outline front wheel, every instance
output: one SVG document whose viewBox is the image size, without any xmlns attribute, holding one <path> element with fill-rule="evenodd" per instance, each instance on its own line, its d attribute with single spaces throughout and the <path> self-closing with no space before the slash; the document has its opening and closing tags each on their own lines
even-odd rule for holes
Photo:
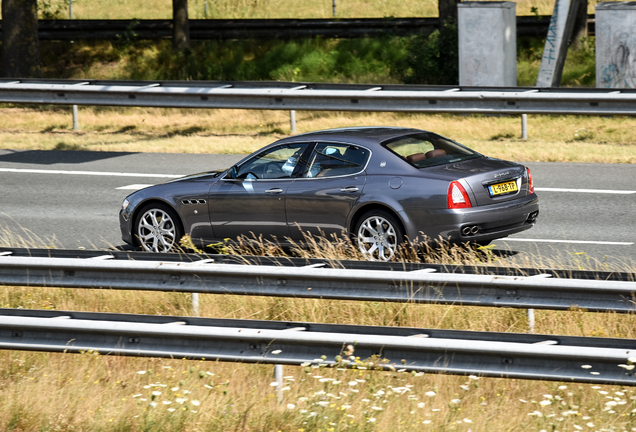
<svg viewBox="0 0 636 432">
<path fill-rule="evenodd" d="M 354 231 L 357 245 L 360 251 L 367 260 L 372 261 L 389 261 L 394 257 L 398 247 L 405 237 L 400 223 L 393 215 L 386 211 L 380 210 L 373 210 L 364 214 L 357 223 Z"/>
<path fill-rule="evenodd" d="M 169 206 L 162 204 L 152 204 L 143 208 L 140 212 L 135 224 L 135 234 L 141 246 L 145 251 L 154 252 L 169 252 L 174 250 L 183 235 L 179 220 L 177 215 Z"/>
</svg>

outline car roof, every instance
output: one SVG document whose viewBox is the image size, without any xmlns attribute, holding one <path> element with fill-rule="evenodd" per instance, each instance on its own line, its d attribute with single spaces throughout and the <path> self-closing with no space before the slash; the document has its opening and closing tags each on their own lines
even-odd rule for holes
<svg viewBox="0 0 636 432">
<path fill-rule="evenodd" d="M 406 135 L 416 133 L 427 132 L 421 129 L 398 127 L 351 127 L 347 128 L 343 128 L 323 130 L 310 132 L 289 137 L 283 139 L 277 142 L 282 143 L 293 141 L 296 142 L 300 140 L 317 141 L 321 140 L 330 141 L 341 141 L 354 144 L 365 145 L 376 145 L 387 140 Z"/>
</svg>

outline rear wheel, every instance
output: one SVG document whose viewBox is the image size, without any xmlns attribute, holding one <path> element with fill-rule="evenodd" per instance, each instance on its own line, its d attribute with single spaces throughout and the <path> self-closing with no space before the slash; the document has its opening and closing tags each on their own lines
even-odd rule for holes
<svg viewBox="0 0 636 432">
<path fill-rule="evenodd" d="M 377 209 L 379 210 L 372 210 L 364 214 L 357 223 L 354 231 L 357 246 L 366 259 L 372 261 L 388 261 L 393 258 L 399 245 L 404 240 L 404 234 L 400 223 L 393 215 L 386 211 Z"/>
<path fill-rule="evenodd" d="M 139 213 L 135 225 L 135 235 L 141 246 L 145 251 L 154 252 L 169 252 L 174 250 L 183 234 L 178 216 L 171 208 L 164 204 L 156 203 L 144 207 Z"/>
</svg>

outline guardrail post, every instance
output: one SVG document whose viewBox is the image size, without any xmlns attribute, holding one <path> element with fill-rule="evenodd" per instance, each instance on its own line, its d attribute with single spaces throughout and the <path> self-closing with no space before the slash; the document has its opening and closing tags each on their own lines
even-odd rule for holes
<svg viewBox="0 0 636 432">
<path fill-rule="evenodd" d="M 72 109 L 73 125 L 73 129 L 74 131 L 78 131 L 79 130 L 78 113 L 78 106 L 73 104 Z"/>
<path fill-rule="evenodd" d="M 535 332 L 535 318 L 534 309 L 528 309 L 527 312 L 528 319 L 529 333 L 534 334 Z"/>
<path fill-rule="evenodd" d="M 294 110 L 290 110 L 290 124 L 291 134 L 295 134 L 296 132 L 296 111 Z"/>
<path fill-rule="evenodd" d="M 283 400 L 283 365 L 279 364 L 276 364 L 275 367 L 274 372 L 274 376 L 276 384 L 276 392 L 279 405 L 280 404 L 282 404 Z"/>
<path fill-rule="evenodd" d="M 523 114 L 521 115 L 522 123 L 522 139 L 524 139 L 524 140 L 528 138 L 527 123 L 527 114 Z"/>
<path fill-rule="evenodd" d="M 70 0 L 68 1 L 69 5 L 69 19 L 72 20 L 73 18 L 73 10 L 72 8 L 73 0 Z"/>
<path fill-rule="evenodd" d="M 196 316 L 200 316 L 199 311 L 199 293 L 193 293 L 191 294 L 192 298 L 192 305 L 193 315 Z"/>
<path fill-rule="evenodd" d="M 208 17 L 208 3 L 206 0 L 204 3 L 204 18 L 207 19 Z"/>
<path fill-rule="evenodd" d="M 336 10 L 336 0 L 332 0 L 332 8 L 333 16 L 335 17 L 337 15 Z"/>
</svg>

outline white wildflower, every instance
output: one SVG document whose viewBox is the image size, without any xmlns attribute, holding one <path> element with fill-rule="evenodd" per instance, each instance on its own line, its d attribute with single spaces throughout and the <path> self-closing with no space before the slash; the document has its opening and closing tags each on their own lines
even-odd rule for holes
<svg viewBox="0 0 636 432">
<path fill-rule="evenodd" d="M 552 404 L 553 403 L 549 400 L 544 400 L 538 403 L 542 406 L 547 406 Z"/>
<path fill-rule="evenodd" d="M 437 394 L 433 391 L 429 391 L 424 394 L 427 396 L 432 397 L 436 395 Z"/>
<path fill-rule="evenodd" d="M 140 370 L 142 371 L 138 371 L 137 373 L 142 375 L 147 373 L 147 371 L 145 370 Z"/>
<path fill-rule="evenodd" d="M 417 404 L 418 409 L 419 408 L 423 408 L 425 407 L 425 403 L 421 402 Z"/>
<path fill-rule="evenodd" d="M 461 403 L 461 399 L 455 399 L 451 400 L 452 403 L 457 404 Z"/>
<path fill-rule="evenodd" d="M 192 400 L 191 403 L 191 404 L 195 406 L 199 406 L 200 405 L 200 401 L 196 400 Z"/>
<path fill-rule="evenodd" d="M 293 404 L 288 404 L 286 405 L 287 409 L 291 409 L 290 410 L 295 408 L 295 405 Z"/>
</svg>

